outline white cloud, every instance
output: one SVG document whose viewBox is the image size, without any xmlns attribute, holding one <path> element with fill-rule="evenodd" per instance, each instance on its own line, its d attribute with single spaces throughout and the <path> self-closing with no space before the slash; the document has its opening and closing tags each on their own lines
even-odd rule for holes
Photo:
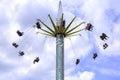
<svg viewBox="0 0 120 80">
<path fill-rule="evenodd" d="M 81 73 L 79 72 L 75 75 L 73 75 L 65 77 L 65 80 L 93 80 L 95 75 L 93 72 L 91 72 L 85 71 Z"/>
<path fill-rule="evenodd" d="M 82 73 L 80 77 L 81 80 L 93 80 L 95 74 L 91 72 L 86 71 Z"/>
</svg>

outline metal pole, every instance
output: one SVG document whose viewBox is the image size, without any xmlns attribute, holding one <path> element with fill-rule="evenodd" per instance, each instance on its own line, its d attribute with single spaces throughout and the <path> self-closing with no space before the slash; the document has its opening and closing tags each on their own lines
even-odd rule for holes
<svg viewBox="0 0 120 80">
<path fill-rule="evenodd" d="M 56 80 L 64 80 L 64 35 L 62 34 L 57 34 L 56 39 Z"/>
</svg>

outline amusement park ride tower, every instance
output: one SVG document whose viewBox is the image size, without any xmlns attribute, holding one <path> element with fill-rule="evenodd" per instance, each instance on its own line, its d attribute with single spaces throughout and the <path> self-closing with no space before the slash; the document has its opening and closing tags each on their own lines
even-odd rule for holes
<svg viewBox="0 0 120 80">
<path fill-rule="evenodd" d="M 37 20 L 44 25 L 48 30 L 42 29 L 41 27 L 41 30 L 45 33 L 41 33 L 48 36 L 55 37 L 56 39 L 56 80 L 64 80 L 64 38 L 75 35 L 77 33 L 85 29 L 84 27 L 84 29 L 76 30 L 76 28 L 77 28 L 82 24 L 86 22 L 82 22 L 77 25 L 71 29 L 69 29 L 71 25 L 75 19 L 76 17 L 73 18 L 67 26 L 65 26 L 65 21 L 63 17 L 62 7 L 61 0 L 59 3 L 59 7 L 57 16 L 57 20 L 56 25 L 49 14 L 48 17 L 49 17 L 51 22 L 54 29 L 54 30 L 52 29 L 48 26 L 42 21 L 39 19 Z"/>
</svg>

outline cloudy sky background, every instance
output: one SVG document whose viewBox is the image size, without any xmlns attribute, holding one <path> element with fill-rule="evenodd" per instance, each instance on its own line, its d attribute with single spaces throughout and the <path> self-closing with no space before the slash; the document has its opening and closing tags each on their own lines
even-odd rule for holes
<svg viewBox="0 0 120 80">
<path fill-rule="evenodd" d="M 55 80 L 55 70 L 56 44 L 56 40 L 55 38 L 45 37 L 46 36 L 40 34 L 36 35 L 36 29 L 35 29 L 31 27 L 35 25 L 36 19 L 40 19 L 49 25 L 51 25 L 49 21 L 48 14 L 52 14 L 51 15 L 55 22 L 56 20 L 59 0 L 0 0 L 0 76 L 0 80 Z M 74 16 L 77 16 L 77 19 L 75 21 L 72 26 L 82 21 L 89 22 L 93 24 L 95 29 L 91 32 L 87 31 L 83 31 L 79 33 L 83 36 L 76 36 L 71 38 L 71 41 L 69 38 L 65 40 L 65 80 L 116 80 L 120 79 L 120 63 L 119 65 L 120 59 L 119 60 L 120 54 L 120 10 L 119 5 L 120 1 L 118 0 L 62 0 L 63 9 L 64 15 L 66 22 L 66 26 Z M 109 37 L 109 39 L 105 41 L 101 41 L 99 37 L 104 31 Z M 32 64 L 33 60 L 36 56 L 40 56 L 40 62 L 36 64 Z M 17 29 L 18 30 L 24 31 L 24 36 L 20 37 L 16 34 Z M 92 59 L 92 55 L 94 52 L 98 52 L 98 56 L 95 61 Z M 26 53 L 23 57 L 18 56 L 18 51 L 19 51 L 22 50 Z M 20 46 L 16 49 L 12 46 L 12 42 L 17 42 Z M 110 46 L 104 50 L 103 51 L 102 45 L 106 42 Z M 80 58 L 81 62 L 77 67 L 75 63 L 76 58 Z M 84 24 L 82 27 L 85 26 Z"/>
</svg>

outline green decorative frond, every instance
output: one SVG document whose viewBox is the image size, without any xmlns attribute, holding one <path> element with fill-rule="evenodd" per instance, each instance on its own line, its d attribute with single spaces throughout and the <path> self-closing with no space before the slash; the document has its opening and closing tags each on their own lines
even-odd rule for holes
<svg viewBox="0 0 120 80">
<path fill-rule="evenodd" d="M 54 36 L 54 33 L 52 33 L 44 29 L 41 29 L 42 31 L 51 35 Z"/>
<path fill-rule="evenodd" d="M 65 33 L 67 34 L 71 32 L 77 28 L 84 23 L 86 22 L 83 22 L 79 24 L 67 32 Z"/>
<path fill-rule="evenodd" d="M 62 18 L 61 16 L 59 23 L 60 22 L 59 24 L 61 25 L 57 26 L 56 25 L 53 20 L 51 16 L 50 15 L 49 13 L 48 16 L 53 27 L 53 28 L 52 30 L 49 26 L 39 19 L 38 20 L 40 23 L 44 25 L 47 29 L 47 30 L 42 28 L 39 30 L 43 31 L 43 33 L 39 32 L 41 34 L 52 37 L 56 37 L 57 34 L 62 34 L 66 37 L 70 37 L 75 36 L 80 34 L 77 33 L 85 29 L 84 27 L 84 29 L 80 29 L 76 30 L 78 27 L 84 23 L 86 22 L 82 22 L 77 25 L 71 29 L 70 30 L 68 29 L 72 26 L 71 25 L 74 21 L 76 17 L 76 15 L 65 28 L 64 24 L 63 26 L 64 16 L 63 18 L 64 14 L 62 14 Z"/>
<path fill-rule="evenodd" d="M 65 29 L 64 33 L 65 32 L 66 32 L 73 22 L 75 20 L 76 16 L 75 16 L 68 25 Z"/>
<path fill-rule="evenodd" d="M 85 30 L 85 28 L 79 30 L 66 34 L 66 36 L 74 35 L 79 32 L 83 30 Z"/>
<path fill-rule="evenodd" d="M 50 14 L 48 15 L 51 22 L 56 33 L 57 29 L 56 26 L 51 17 Z"/>
<path fill-rule="evenodd" d="M 55 33 L 51 28 L 39 19 L 40 22 L 49 30 L 53 33 Z"/>
</svg>

